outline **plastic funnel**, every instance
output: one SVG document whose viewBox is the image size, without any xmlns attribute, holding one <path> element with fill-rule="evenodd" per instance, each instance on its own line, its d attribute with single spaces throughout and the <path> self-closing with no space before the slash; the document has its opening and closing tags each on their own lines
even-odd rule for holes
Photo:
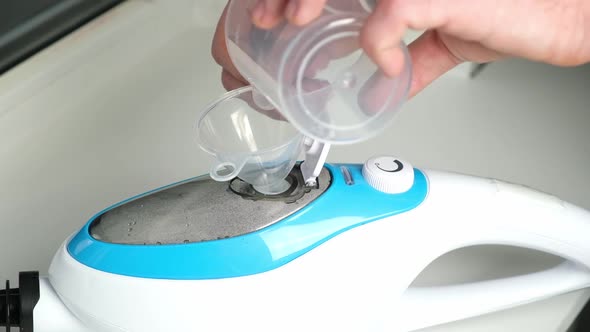
<svg viewBox="0 0 590 332">
<path fill-rule="evenodd" d="M 209 175 L 216 181 L 228 181 L 237 177 L 250 184 L 261 193 L 270 195 L 282 193 L 291 186 L 285 179 L 293 167 L 302 150 L 303 136 L 273 108 L 266 104 L 263 108 L 256 105 L 265 103 L 252 87 L 248 86 L 227 93 L 207 107 L 198 121 L 198 135 L 201 148 L 216 158 Z"/>
</svg>

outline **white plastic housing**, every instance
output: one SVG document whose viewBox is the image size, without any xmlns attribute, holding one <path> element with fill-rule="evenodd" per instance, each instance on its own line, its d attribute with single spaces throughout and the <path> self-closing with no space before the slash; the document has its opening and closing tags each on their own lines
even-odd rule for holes
<svg viewBox="0 0 590 332">
<path fill-rule="evenodd" d="M 406 161 L 390 156 L 379 156 L 370 159 L 363 165 L 362 173 L 365 180 L 374 188 L 382 192 L 390 194 L 396 194 L 403 193 L 411 189 L 414 183 L 414 171 L 412 165 Z"/>
<path fill-rule="evenodd" d="M 139 332 L 162 331 L 356 331 L 411 331 L 497 311 L 567 293 L 590 286 L 590 240 L 590 213 L 556 198 L 522 187 L 491 180 L 440 172 L 427 171 L 430 188 L 429 196 L 419 207 L 406 213 L 383 219 L 346 231 L 290 263 L 269 272 L 245 277 L 214 280 L 190 281 L 143 279 L 104 273 L 79 264 L 61 247 L 50 267 L 50 283 L 70 311 L 53 311 L 57 315 L 74 315 L 90 331 L 116 331 Z M 456 249 L 481 244 L 500 244 L 530 248 L 552 253 L 569 261 L 546 271 L 504 279 L 476 283 L 434 288 L 407 288 L 421 271 L 437 258 Z M 56 331 L 46 328 L 43 319 L 56 319 L 42 312 L 51 308 L 41 304 L 35 311 L 38 332 Z M 60 320 L 66 324 L 75 324 L 67 317 Z M 61 331 L 74 331 L 66 326 Z"/>
</svg>

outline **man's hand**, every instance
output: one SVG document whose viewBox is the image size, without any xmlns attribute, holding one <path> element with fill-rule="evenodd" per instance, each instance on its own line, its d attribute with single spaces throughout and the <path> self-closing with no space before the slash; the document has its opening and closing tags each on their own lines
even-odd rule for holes
<svg viewBox="0 0 590 332">
<path fill-rule="evenodd" d="M 460 63 L 466 61 L 484 63 L 510 56 L 524 58 L 560 66 L 574 66 L 590 62 L 590 1 L 586 0 L 428 0 L 380 0 L 364 26 L 361 35 L 361 45 L 374 62 L 388 75 L 394 76 L 403 66 L 403 56 L 398 46 L 406 29 L 425 30 L 424 34 L 409 46 L 413 67 L 413 79 L 410 95 L 415 95 L 433 81 Z M 305 25 L 319 16 L 326 4 L 327 0 L 260 0 L 252 12 L 252 20 L 259 28 L 271 28 L 285 19 L 296 25 Z M 230 61 L 225 45 L 223 29 L 225 12 L 219 23 L 213 44 L 213 56 L 223 68 L 222 80 L 225 87 L 231 89 L 247 84 Z"/>
<path fill-rule="evenodd" d="M 218 23 L 214 36 L 212 44 L 212 55 L 215 60 L 222 68 L 221 80 L 224 88 L 228 91 L 230 91 L 249 84 L 241 75 L 231 60 L 227 49 L 225 37 L 225 21 L 227 9 L 227 4 Z"/>
</svg>

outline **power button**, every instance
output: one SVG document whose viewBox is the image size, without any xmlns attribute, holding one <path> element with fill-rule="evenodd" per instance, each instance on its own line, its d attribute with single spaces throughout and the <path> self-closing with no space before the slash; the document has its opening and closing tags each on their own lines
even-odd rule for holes
<svg viewBox="0 0 590 332">
<path fill-rule="evenodd" d="M 403 193 L 412 188 L 414 181 L 414 169 L 408 162 L 392 156 L 379 156 L 370 159 L 364 164 L 362 172 L 366 182 L 370 184 L 374 188 L 385 193 L 392 194 L 396 194 Z"/>
</svg>

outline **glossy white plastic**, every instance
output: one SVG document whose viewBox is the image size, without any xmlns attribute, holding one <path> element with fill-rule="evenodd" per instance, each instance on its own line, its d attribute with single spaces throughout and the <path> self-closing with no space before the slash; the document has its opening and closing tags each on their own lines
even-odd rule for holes
<svg viewBox="0 0 590 332">
<path fill-rule="evenodd" d="M 590 213 L 556 198 L 530 189 L 493 180 L 435 171 L 426 171 L 430 186 L 428 198 L 414 210 L 352 229 L 326 242 L 305 255 L 275 270 L 251 276 L 225 279 L 193 281 L 142 279 L 105 273 L 78 264 L 62 246 L 52 262 L 49 281 L 70 312 L 90 331 L 189 331 L 193 330 L 224 331 L 232 330 L 285 331 L 411 331 L 501 310 L 590 287 L 590 242 L 586 239 L 590 231 Z M 410 287 L 414 279 L 431 263 L 439 257 L 453 250 L 482 244 L 498 244 L 535 249 L 563 257 L 568 262 L 544 271 L 508 278 L 449 286 L 420 288 Z M 35 331 L 44 332 L 45 322 L 38 318 Z M 34 310 L 39 313 L 47 307 L 41 306 Z"/>
<path fill-rule="evenodd" d="M 365 180 L 374 188 L 380 191 L 391 194 L 399 194 L 408 191 L 414 185 L 414 171 L 413 167 L 410 163 L 391 156 L 379 156 L 368 159 L 363 166 L 362 173 Z"/>
</svg>

